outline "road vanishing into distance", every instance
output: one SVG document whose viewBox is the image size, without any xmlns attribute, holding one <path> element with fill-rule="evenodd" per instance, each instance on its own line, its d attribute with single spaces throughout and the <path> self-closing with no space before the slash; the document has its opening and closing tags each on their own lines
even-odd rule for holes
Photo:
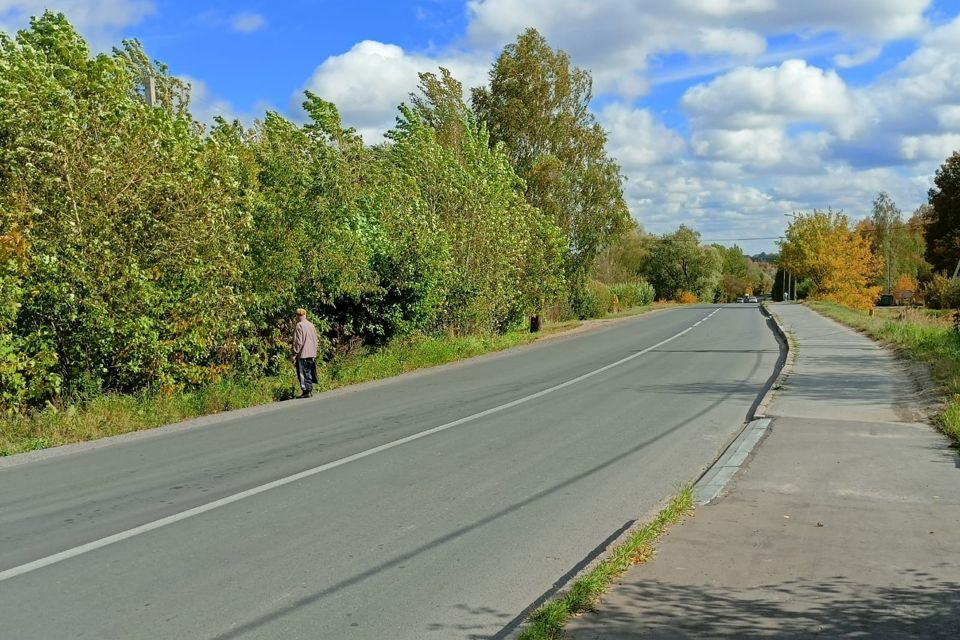
<svg viewBox="0 0 960 640">
<path fill-rule="evenodd" d="M 634 520 L 648 515 L 682 484 L 696 479 L 737 433 L 775 368 L 779 346 L 756 305 L 682 307 L 606 324 L 592 330 L 401 377 L 155 431 L 33 456 L 0 459 L 0 637 L 14 639 L 280 638 L 409 640 L 507 637 L 523 619 L 525 610 L 572 574 Z"/>
</svg>

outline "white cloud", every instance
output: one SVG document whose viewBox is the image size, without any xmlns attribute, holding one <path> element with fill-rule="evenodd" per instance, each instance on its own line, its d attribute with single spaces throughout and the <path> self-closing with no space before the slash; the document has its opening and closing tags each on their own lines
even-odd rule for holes
<svg viewBox="0 0 960 640">
<path fill-rule="evenodd" d="M 251 12 L 241 12 L 231 17 L 230 21 L 230 25 L 233 30 L 242 33 L 252 33 L 266 27 L 266 21 L 262 15 Z"/>
<path fill-rule="evenodd" d="M 940 127 L 951 130 L 960 131 L 960 104 L 949 104 L 935 107 L 936 119 Z"/>
<path fill-rule="evenodd" d="M 725 160 L 744 164 L 769 166 L 779 164 L 783 159 L 788 144 L 785 132 L 779 128 L 759 128 L 755 129 L 712 129 L 695 133 L 691 142 L 695 154 L 702 158 Z"/>
<path fill-rule="evenodd" d="M 924 13 L 932 0 L 777 0 L 775 9 L 754 14 L 747 20 L 755 27 L 767 32 L 786 28 L 791 32 L 800 33 L 806 31 L 817 33 L 834 32 L 846 35 L 867 36 L 884 40 L 896 39 L 919 35 L 927 28 Z"/>
<path fill-rule="evenodd" d="M 128 26 L 138 23 L 156 11 L 155 3 L 150 0 L 0 0 L 0 29 L 11 33 L 28 25 L 30 17 L 40 15 L 46 10 L 63 13 L 80 33 L 90 40 L 95 48 L 105 48 L 113 44 L 112 39 L 116 32 Z"/>
<path fill-rule="evenodd" d="M 960 105 L 960 17 L 932 31 L 921 39 L 918 49 L 897 66 L 895 70 L 866 89 L 865 94 L 877 105 L 886 121 L 899 127 L 911 127 L 910 123 L 925 123 L 932 127 L 940 122 L 937 116 L 939 109 Z"/>
<path fill-rule="evenodd" d="M 853 53 L 845 53 L 834 56 L 833 60 L 835 65 L 839 68 L 851 68 L 863 65 L 873 61 L 881 54 L 882 50 L 881 46 L 872 46 Z"/>
<path fill-rule="evenodd" d="M 249 111 L 237 110 L 231 102 L 214 93 L 206 83 L 199 79 L 182 74 L 179 79 L 190 84 L 190 112 L 196 121 L 208 127 L 213 125 L 215 117 L 219 116 L 230 122 L 237 119 L 246 127 L 251 127 L 257 119 L 262 119 L 267 111 L 278 111 L 275 106 L 265 101 L 258 101 L 252 105 Z"/>
<path fill-rule="evenodd" d="M 948 157 L 956 150 L 960 149 L 960 133 L 947 133 L 931 135 L 907 136 L 902 139 L 901 148 L 904 159 L 911 161 L 921 160 L 941 162 Z"/>
<path fill-rule="evenodd" d="M 626 171 L 640 171 L 644 168 L 653 165 L 676 162 L 685 151 L 686 145 L 682 137 L 656 120 L 648 110 L 632 108 L 621 103 L 611 103 L 599 113 L 599 121 L 608 132 L 608 150 Z"/>
<path fill-rule="evenodd" d="M 890 168 L 877 168 L 857 170 L 844 165 L 823 171 L 814 175 L 777 177 L 771 192 L 779 198 L 795 200 L 804 203 L 803 209 L 830 207 L 843 210 L 854 219 L 869 215 L 873 198 L 881 191 L 886 191 L 905 210 L 925 200 L 925 188 L 913 178 Z"/>
<path fill-rule="evenodd" d="M 698 52 L 713 54 L 725 54 L 751 56 L 762 54 L 766 48 L 766 38 L 754 32 L 742 29 L 712 28 L 704 27 L 699 30 L 699 45 Z"/>
<path fill-rule="evenodd" d="M 511 0 L 471 0 L 467 3 L 470 20 L 466 39 L 480 48 L 500 48 L 529 26 L 539 29 L 553 46 L 569 52 L 576 64 L 593 70 L 598 91 L 615 93 L 630 99 L 650 88 L 645 76 L 659 56 L 677 53 L 718 58 L 755 57 L 766 51 L 766 37 L 782 35 L 812 36 L 831 33 L 838 38 L 833 47 L 849 50 L 851 41 L 873 47 L 885 41 L 918 35 L 927 27 L 923 14 L 931 0 L 681 0 L 673 2 L 625 2 L 621 0 L 528 0 L 522 3 Z M 844 62 L 852 62 L 854 57 L 847 53 Z"/>
<path fill-rule="evenodd" d="M 230 102 L 213 94 L 206 83 L 194 77 L 182 75 L 178 78 L 190 85 L 190 112 L 198 122 L 209 125 L 213 123 L 215 116 L 220 116 L 229 121 L 239 118 Z"/>
<path fill-rule="evenodd" d="M 763 68 L 741 67 L 710 82 L 692 87 L 683 96 L 682 105 L 692 116 L 695 122 L 706 128 L 740 129 L 755 128 L 767 129 L 792 123 L 815 123 L 829 128 L 843 137 L 849 137 L 864 125 L 864 108 L 836 72 L 811 66 L 802 60 L 788 60 L 779 66 Z"/>
<path fill-rule="evenodd" d="M 399 104 L 408 100 L 409 94 L 415 91 L 419 81 L 418 72 L 435 72 L 443 65 L 463 84 L 465 89 L 485 83 L 491 59 L 485 54 L 452 54 L 435 58 L 420 54 L 412 54 L 395 45 L 367 40 L 357 44 L 346 53 L 328 58 L 318 66 L 306 84 L 306 88 L 324 99 L 335 103 L 340 110 L 345 123 L 357 128 L 367 143 L 382 141 L 382 134 L 393 125 Z M 299 91 L 295 98 L 298 105 L 301 100 Z"/>
<path fill-rule="evenodd" d="M 679 0 L 678 5 L 684 7 L 692 13 L 701 13 L 707 15 L 724 18 L 745 14 L 757 14 L 775 10 L 777 4 L 775 0 Z"/>
</svg>

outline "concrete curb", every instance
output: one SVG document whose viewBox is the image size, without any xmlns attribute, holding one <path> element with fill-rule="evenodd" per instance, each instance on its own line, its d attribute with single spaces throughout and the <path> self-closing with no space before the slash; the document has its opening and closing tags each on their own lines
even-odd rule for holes
<svg viewBox="0 0 960 640">
<path fill-rule="evenodd" d="M 776 392 L 781 388 L 792 370 L 793 360 L 790 356 L 790 348 L 789 339 L 777 316 L 770 311 L 765 304 L 760 304 L 761 313 L 767 318 L 768 324 L 772 329 L 780 345 L 781 352 L 777 365 L 779 369 L 779 373 L 771 386 L 767 389 L 755 410 L 752 419 L 758 419 L 770 417 L 768 413 Z"/>
<path fill-rule="evenodd" d="M 774 314 L 761 303 L 760 308 L 780 347 L 780 353 L 774 370 L 775 374 L 761 394 L 759 400 L 748 415 L 744 427 L 710 467 L 697 480 L 694 486 L 695 502 L 698 506 L 706 505 L 718 497 L 723 489 L 741 467 L 750 454 L 766 434 L 771 423 L 771 419 L 767 414 L 776 391 L 780 389 L 791 368 L 789 340 L 785 331 Z"/>
<path fill-rule="evenodd" d="M 780 346 L 780 353 L 774 372 L 780 371 L 762 393 L 760 401 L 751 410 L 741 430 L 694 482 L 694 502 L 696 506 L 703 506 L 715 499 L 743 465 L 751 453 L 767 433 L 772 420 L 759 414 L 766 411 L 772 399 L 774 390 L 778 389 L 788 373 L 789 340 L 786 333 L 772 313 L 761 304 L 760 311 L 766 318 Z M 588 572 L 609 556 L 610 550 L 627 539 L 633 532 L 652 520 L 670 502 L 669 498 L 660 501 L 652 510 L 627 524 L 594 550 L 585 560 L 555 583 L 554 587 L 542 595 L 508 624 L 492 640 L 515 640 L 523 631 L 525 622 L 531 613 L 560 593 L 564 593 L 575 580 Z"/>
<path fill-rule="evenodd" d="M 750 421 L 741 433 L 721 456 L 700 479 L 694 487 L 694 501 L 699 506 L 706 505 L 715 499 L 743 465 L 747 458 L 766 433 L 771 422 L 770 418 L 764 418 Z"/>
</svg>

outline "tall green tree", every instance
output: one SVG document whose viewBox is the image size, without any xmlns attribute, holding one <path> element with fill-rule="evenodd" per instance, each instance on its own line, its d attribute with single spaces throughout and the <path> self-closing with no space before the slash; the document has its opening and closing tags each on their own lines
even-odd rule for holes
<svg viewBox="0 0 960 640">
<path fill-rule="evenodd" d="M 652 245 L 645 275 L 656 291 L 658 296 L 663 299 L 674 299 L 684 292 L 691 293 L 701 300 L 707 302 L 713 302 L 721 280 L 723 257 L 715 247 L 701 245 L 699 233 L 682 224 L 675 232 L 661 236 Z"/>
<path fill-rule="evenodd" d="M 624 230 L 630 216 L 621 191 L 623 179 L 618 164 L 605 153 L 606 135 L 589 110 L 592 93 L 592 81 L 589 72 L 572 66 L 568 55 L 562 51 L 554 51 L 536 29 L 528 29 L 504 49 L 489 72 L 489 87 L 473 89 L 472 107 L 489 129 L 492 144 L 502 143 L 513 167 L 525 183 L 525 193 L 529 203 L 549 215 L 566 235 L 567 246 L 565 269 L 573 300 L 583 291 L 588 271 L 597 255 Z"/>
<path fill-rule="evenodd" d="M 596 256 L 591 272 L 593 278 L 607 285 L 637 281 L 641 274 L 648 259 L 653 237 L 646 233 L 640 224 L 631 218 L 628 222 L 627 229 L 602 251 Z"/>
<path fill-rule="evenodd" d="M 760 293 L 763 289 L 763 278 L 761 269 L 747 257 L 739 246 L 725 247 L 714 243 L 713 248 L 720 255 L 722 262 L 720 284 L 718 290 L 718 300 L 724 302 L 731 302 L 746 294 Z"/>
<path fill-rule="evenodd" d="M 937 272 L 943 271 L 953 274 L 960 264 L 960 151 L 956 151 L 946 160 L 937 171 L 934 180 L 935 186 L 928 191 L 928 201 L 932 208 L 925 231 L 927 260 Z"/>
<path fill-rule="evenodd" d="M 881 259 L 884 264 L 875 284 L 892 293 L 895 285 L 901 277 L 905 276 L 914 281 L 929 276 L 930 266 L 924 258 L 926 245 L 923 234 L 923 224 L 920 218 L 916 216 L 905 222 L 899 209 L 887 193 L 880 192 L 874 202 L 871 217 L 861 221 L 855 228 L 869 239 L 873 250 Z"/>
<path fill-rule="evenodd" d="M 165 388 L 217 379 L 241 356 L 244 313 L 238 290 L 244 258 L 240 232 L 248 221 L 233 208 L 234 192 L 220 148 L 201 137 L 186 109 L 186 87 L 149 62 L 136 42 L 128 42 L 111 54 L 92 55 L 84 41 L 61 14 L 45 13 L 14 38 L 0 38 L 0 229 L 19 229 L 27 248 L 15 334 L 30 337 L 31 349 L 54 354 L 53 372 L 62 380 L 62 391 L 70 397 L 85 397 L 105 389 Z M 158 106 L 149 107 L 142 97 L 142 73 L 156 76 L 163 98 Z"/>
<path fill-rule="evenodd" d="M 396 129 L 388 134 L 395 143 L 389 151 L 395 165 L 415 181 L 426 204 L 438 217 L 450 246 L 451 259 L 443 325 L 456 332 L 500 330 L 519 321 L 524 314 L 538 312 L 549 300 L 556 298 L 562 285 L 562 236 L 549 216 L 523 199 L 523 183 L 509 162 L 503 144 L 491 142 L 486 128 L 463 101 L 461 85 L 444 68 L 440 75 L 421 73 L 420 93 L 412 95 L 412 106 L 402 105 Z"/>
</svg>

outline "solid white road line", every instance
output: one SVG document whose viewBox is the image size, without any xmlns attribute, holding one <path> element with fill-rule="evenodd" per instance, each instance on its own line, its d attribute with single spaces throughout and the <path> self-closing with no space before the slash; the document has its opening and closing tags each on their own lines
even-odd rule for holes
<svg viewBox="0 0 960 640">
<path fill-rule="evenodd" d="M 318 474 L 460 425 L 518 406 L 568 387 L 630 361 L 658 348 L 689 332 L 718 312 L 718 308 L 693 325 L 650 347 L 575 378 L 524 397 L 370 449 L 243 491 L 142 525 L 17 566 L 0 572 L 0 582 L 31 572 L 36 570 L 187 519 L 265 492 Z"/>
</svg>

